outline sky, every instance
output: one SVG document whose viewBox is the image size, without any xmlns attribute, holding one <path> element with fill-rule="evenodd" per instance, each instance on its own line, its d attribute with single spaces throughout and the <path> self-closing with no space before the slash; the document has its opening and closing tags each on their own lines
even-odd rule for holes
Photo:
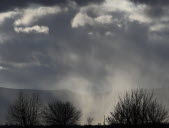
<svg viewBox="0 0 169 128">
<path fill-rule="evenodd" d="M 168 87 L 169 79 L 169 41 L 169 0 L 25 0 L 13 0 L 9 2 L 8 0 L 1 0 L 0 9 L 0 87 L 35 89 L 67 89 L 82 93 L 89 92 L 104 92 L 112 90 L 134 88 L 138 87 L 149 88 L 157 88 Z"/>
</svg>

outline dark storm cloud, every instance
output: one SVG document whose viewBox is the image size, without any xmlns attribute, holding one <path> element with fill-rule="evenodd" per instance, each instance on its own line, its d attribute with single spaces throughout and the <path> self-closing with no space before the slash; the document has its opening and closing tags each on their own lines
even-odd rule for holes
<svg viewBox="0 0 169 128">
<path fill-rule="evenodd" d="M 0 3 L 0 12 L 6 11 L 8 10 L 12 10 L 16 8 L 22 8 L 26 7 L 30 4 L 38 4 L 46 6 L 59 5 L 57 4 L 62 5 L 63 5 L 67 2 L 70 1 L 74 1 L 79 5 L 85 5 L 91 3 L 99 3 L 103 1 L 104 0 L 1 0 Z"/>
<path fill-rule="evenodd" d="M 73 18 L 78 12 L 70 8 L 67 13 L 62 13 L 51 16 L 46 16 L 37 21 L 36 24 L 46 26 L 50 28 L 49 34 L 37 34 L 31 33 L 27 34 L 21 33 L 16 33 L 13 28 L 14 19 L 7 19 L 1 27 L 0 32 L 7 36 L 10 35 L 10 38 L 0 44 L 0 66 L 4 67 L 4 70 L 0 71 L 1 81 L 7 82 L 9 87 L 26 88 L 44 88 L 57 89 L 57 87 L 63 85 L 62 82 L 68 81 L 67 86 L 64 84 L 65 89 L 69 84 L 69 77 L 80 79 L 78 77 L 88 81 L 93 92 L 97 90 L 107 90 L 112 87 L 117 87 L 120 81 L 124 81 L 126 88 L 128 84 L 137 83 L 140 81 L 146 85 L 142 86 L 153 87 L 159 87 L 161 84 L 165 86 L 168 81 L 168 72 L 167 67 L 169 58 L 168 53 L 168 43 L 166 36 L 160 32 L 159 33 L 162 40 L 156 39 L 150 39 L 149 24 L 141 24 L 136 21 L 121 21 L 122 28 L 117 26 L 116 21 L 108 25 L 99 25 L 80 27 L 75 29 L 71 27 L 71 22 Z M 113 15 L 113 18 L 122 19 L 126 15 L 116 12 L 117 16 Z M 109 31 L 110 34 L 106 36 L 105 33 Z M 80 82 L 78 84 L 79 88 L 82 86 Z M 133 79 L 127 79 L 129 75 Z M 107 83 L 108 77 L 111 82 Z M 89 32 L 93 32 L 93 34 L 88 34 Z M 138 86 L 134 84 L 130 86 Z M 73 90 L 75 88 L 68 88 Z M 90 13 L 88 13 L 89 17 Z"/>
<path fill-rule="evenodd" d="M 16 83 L 21 87 L 26 86 L 31 88 L 33 87 L 37 88 L 39 86 L 44 87 L 44 83 L 49 84 L 51 88 L 54 83 L 58 80 L 62 80 L 66 75 L 70 73 L 74 74 L 78 73 L 85 77 L 88 77 L 88 72 L 97 78 L 100 74 L 99 72 L 105 73 L 101 69 L 94 73 L 92 69 L 94 65 L 86 64 L 88 57 L 85 52 L 91 52 L 93 46 L 91 46 L 92 42 L 88 39 L 88 35 L 84 31 L 78 32 L 74 31 L 70 26 L 70 22 L 73 14 L 69 13 L 71 14 L 66 14 L 55 17 L 49 17 L 45 18 L 46 20 L 39 21 L 39 25 L 44 24 L 42 25 L 47 25 L 50 29 L 50 35 L 18 34 L 14 32 L 13 28 L 12 21 L 8 20 L 3 25 L 1 28 L 1 31 L 6 34 L 6 33 L 10 33 L 11 40 L 7 41 L 0 46 L 0 50 L 1 66 L 7 69 L 0 73 L 2 74 L 3 81 L 7 81 L 12 84 L 12 83 Z M 77 64 L 73 62 L 69 61 L 69 54 L 76 54 L 81 58 Z M 83 38 L 84 43 L 79 40 Z M 63 38 L 63 36 L 66 33 L 67 36 Z M 61 22 L 64 20 L 66 22 Z M 57 24 L 54 23 L 57 21 Z"/>
<path fill-rule="evenodd" d="M 145 56 L 144 60 L 146 60 L 149 55 L 149 51 L 147 44 L 147 28 L 143 26 L 136 23 L 129 23 L 129 29 L 126 33 L 125 30 L 121 30 L 114 26 L 110 27 L 109 25 L 109 29 L 114 30 L 114 33 L 117 33 L 115 42 L 113 38 L 107 39 L 103 36 L 98 37 L 100 38 L 91 37 L 86 33 L 90 28 L 80 29 L 72 29 L 68 21 L 72 20 L 71 19 L 72 15 L 65 14 L 59 17 L 54 17 L 49 21 L 42 20 L 40 24 L 47 25 L 49 26 L 51 34 L 46 36 L 42 35 L 35 35 L 17 34 L 14 32 L 12 33 L 14 38 L 10 41 L 1 44 L 0 50 L 1 60 L 1 66 L 2 66 L 8 69 L 0 73 L 4 81 L 9 81 L 7 82 L 18 84 L 19 87 L 38 88 L 46 88 L 45 85 L 48 85 L 49 88 L 53 88 L 53 84 L 54 84 L 63 79 L 64 80 L 68 75 L 72 75 L 76 74 L 92 82 L 93 83 L 92 87 L 96 90 L 99 88 L 102 88 L 102 84 L 104 84 L 106 78 L 109 74 L 109 71 L 107 70 L 105 65 L 111 66 L 114 73 L 117 69 L 126 70 L 130 71 L 133 67 L 137 68 L 137 65 L 133 64 L 135 56 Z M 144 63 L 141 71 L 144 73 L 148 68 Z M 76 55 L 78 60 L 71 60 L 71 54 Z M 105 28 L 98 30 L 97 28 L 93 28 L 93 31 L 103 32 Z M 58 21 L 58 24 L 53 25 L 55 21 Z M 63 36 L 66 32 L 67 36 L 63 38 Z M 68 22 L 59 22 L 63 20 L 63 19 Z M 140 37 L 140 32 L 144 33 Z M 123 39 L 120 39 L 122 35 Z M 109 88 L 105 86 L 104 88 Z"/>
<path fill-rule="evenodd" d="M 169 5 L 169 1 L 167 0 L 130 0 L 136 3 L 140 3 L 147 4 L 151 6 L 157 5 L 162 6 L 164 6 Z"/>
<path fill-rule="evenodd" d="M 137 4 L 145 4 L 149 6 L 149 9 L 146 10 L 148 15 L 154 17 L 160 17 L 166 14 L 168 15 L 167 12 L 168 14 L 168 10 L 167 9 L 169 5 L 169 1 L 167 0 L 130 0 L 133 2 Z"/>
</svg>

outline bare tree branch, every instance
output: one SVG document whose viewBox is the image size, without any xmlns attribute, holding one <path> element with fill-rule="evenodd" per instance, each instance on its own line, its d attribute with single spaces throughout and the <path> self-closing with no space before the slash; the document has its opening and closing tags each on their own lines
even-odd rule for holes
<svg viewBox="0 0 169 128">
<path fill-rule="evenodd" d="M 126 92 L 124 96 L 120 97 L 119 96 L 119 101 L 115 107 L 113 112 L 111 112 L 107 119 L 108 124 L 119 123 L 121 124 L 134 125 L 134 126 L 142 124 L 153 124 L 166 122 L 166 121 L 168 118 L 168 112 L 162 104 L 158 103 L 156 99 L 154 97 L 153 92 L 151 93 L 144 89 L 138 89 L 127 92 Z"/>
<path fill-rule="evenodd" d="M 39 95 L 35 94 L 33 94 L 30 96 L 27 95 L 22 92 L 21 91 L 18 95 L 17 100 L 13 103 L 15 104 L 10 105 L 9 107 L 7 119 L 8 123 L 11 124 L 18 125 L 26 127 L 30 126 L 34 126 L 40 124 L 41 110 L 42 106 L 40 100 Z"/>
<path fill-rule="evenodd" d="M 57 102 L 50 103 L 45 107 L 43 116 L 45 121 L 46 121 L 47 124 L 52 125 L 74 125 L 78 124 L 79 120 L 81 116 L 81 111 L 76 109 L 75 106 L 73 106 L 70 102 L 66 102 L 56 101 Z"/>
</svg>

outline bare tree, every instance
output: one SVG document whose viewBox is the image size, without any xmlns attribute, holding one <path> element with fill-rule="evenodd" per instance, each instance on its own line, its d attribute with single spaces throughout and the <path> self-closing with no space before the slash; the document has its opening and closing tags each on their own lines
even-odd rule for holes
<svg viewBox="0 0 169 128">
<path fill-rule="evenodd" d="M 87 120 L 87 125 L 92 125 L 94 118 L 92 117 L 88 117 Z"/>
<path fill-rule="evenodd" d="M 28 121 L 30 126 L 32 126 L 39 125 L 41 120 L 42 112 L 42 105 L 40 100 L 39 95 L 34 93 L 35 94 L 31 94 L 33 95 L 29 98 L 28 113 Z"/>
<path fill-rule="evenodd" d="M 161 123 L 166 123 L 168 120 L 168 112 L 163 105 L 158 103 L 157 100 L 155 100 L 150 104 L 149 109 L 147 113 L 148 115 L 149 122 L 153 124 L 159 123 L 163 122 Z"/>
<path fill-rule="evenodd" d="M 117 104 L 114 109 L 114 111 L 110 113 L 110 115 L 107 119 L 108 124 L 117 123 L 131 125 L 136 125 L 152 123 L 154 124 L 157 123 L 161 123 L 166 121 L 168 117 L 168 112 L 162 104 L 158 103 L 156 99 L 154 97 L 153 93 L 151 93 L 144 89 L 135 89 L 137 90 L 133 90 L 130 92 L 126 92 L 124 96 L 123 97 L 119 97 L 119 100 Z"/>
<path fill-rule="evenodd" d="M 74 105 L 69 102 L 68 102 L 54 101 L 56 102 L 48 103 L 49 104 L 45 107 L 44 112 L 44 119 L 48 125 L 75 125 L 79 123 L 79 120 L 81 116 L 81 111 L 77 109 Z"/>
<path fill-rule="evenodd" d="M 33 94 L 30 96 L 27 95 L 22 92 L 20 92 L 14 104 L 10 105 L 9 108 L 7 118 L 8 123 L 11 124 L 19 125 L 25 127 L 37 125 L 40 123 L 41 109 L 42 108 L 39 97 L 37 94 Z"/>
</svg>

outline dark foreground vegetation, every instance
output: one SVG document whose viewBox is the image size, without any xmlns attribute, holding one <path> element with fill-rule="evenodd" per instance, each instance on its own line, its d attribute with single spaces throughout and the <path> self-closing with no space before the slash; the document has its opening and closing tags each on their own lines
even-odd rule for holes
<svg viewBox="0 0 169 128">
<path fill-rule="evenodd" d="M 140 125 L 136 127 L 137 126 L 129 126 L 122 124 L 114 124 L 112 125 L 104 125 L 106 126 L 100 125 L 89 125 L 91 126 L 87 125 L 73 125 L 65 126 L 61 125 L 51 126 L 36 126 L 26 127 L 29 128 L 169 128 L 169 124 L 165 124 L 151 125 L 152 124 L 148 125 Z M 6 125 L 4 126 L 0 126 L 0 128 L 24 128 L 21 126 L 12 126 L 14 125 L 10 126 Z"/>
<path fill-rule="evenodd" d="M 38 94 L 33 94 L 29 96 L 21 92 L 18 95 L 17 99 L 14 103 L 9 106 L 8 111 L 6 123 L 7 125 L 0 127 L 9 128 L 19 128 L 17 127 L 32 128 L 34 127 L 39 128 L 47 127 L 52 128 L 60 127 L 79 128 L 81 127 L 86 128 L 110 128 L 108 127 L 115 128 L 134 128 L 138 127 L 143 128 L 165 128 L 169 127 L 168 120 L 169 113 L 165 106 L 158 102 L 158 100 L 154 97 L 153 92 L 150 92 L 144 89 L 134 89 L 136 90 L 127 91 L 124 95 L 120 96 L 118 102 L 107 117 L 106 117 L 103 125 L 92 125 L 94 118 L 92 118 L 92 115 L 86 119 L 86 125 L 80 125 L 80 121 L 82 114 L 82 110 L 79 109 L 71 103 L 69 102 L 54 101 L 44 105 L 41 103 L 40 98 Z"/>
</svg>

